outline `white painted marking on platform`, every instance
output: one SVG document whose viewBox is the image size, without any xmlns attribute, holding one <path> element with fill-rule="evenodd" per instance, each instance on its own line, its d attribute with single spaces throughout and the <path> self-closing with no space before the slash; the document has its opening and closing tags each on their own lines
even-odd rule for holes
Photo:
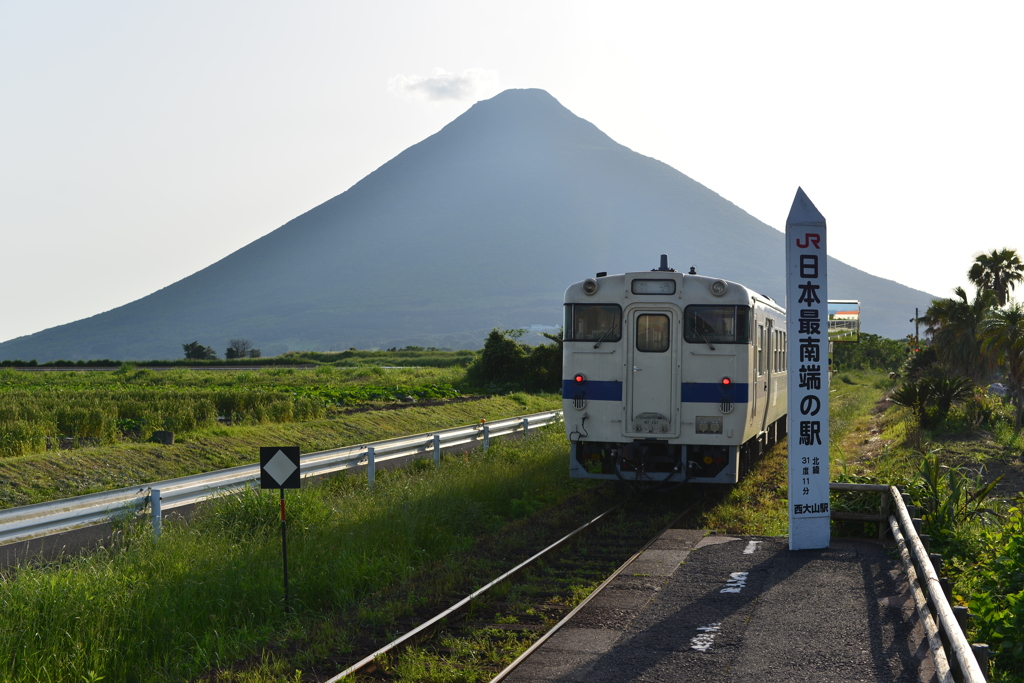
<svg viewBox="0 0 1024 683">
<path fill-rule="evenodd" d="M 690 643 L 691 649 L 697 650 L 706 653 L 713 643 L 715 636 L 720 630 L 720 621 L 706 626 L 698 627 L 697 630 L 701 632 L 696 636 L 690 639 Z"/>
<path fill-rule="evenodd" d="M 753 554 L 757 548 L 757 547 L 762 541 L 751 540 L 748 543 L 743 552 L 743 554 Z"/>
<path fill-rule="evenodd" d="M 720 593 L 740 593 L 745 586 L 746 581 L 748 574 L 747 572 L 735 572 L 730 574 L 730 578 L 726 583 L 725 587 L 720 590 Z"/>
</svg>

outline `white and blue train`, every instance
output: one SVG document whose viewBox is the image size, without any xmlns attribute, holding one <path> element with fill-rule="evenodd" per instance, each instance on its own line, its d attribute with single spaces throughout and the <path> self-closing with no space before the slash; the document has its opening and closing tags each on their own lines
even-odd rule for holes
<svg viewBox="0 0 1024 683">
<path fill-rule="evenodd" d="M 755 459 L 785 434 L 787 403 L 786 311 L 770 298 L 734 282 L 698 275 L 693 267 L 687 275 L 670 268 L 664 254 L 659 269 L 608 276 L 606 272 L 568 287 L 564 300 L 563 402 L 565 426 L 571 445 L 570 474 L 574 478 L 619 479 L 643 485 L 669 482 L 738 483 Z"/>
</svg>

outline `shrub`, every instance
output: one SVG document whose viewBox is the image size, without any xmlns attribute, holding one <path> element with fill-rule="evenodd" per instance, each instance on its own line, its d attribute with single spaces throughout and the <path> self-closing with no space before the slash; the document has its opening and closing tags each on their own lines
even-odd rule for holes
<svg viewBox="0 0 1024 683">
<path fill-rule="evenodd" d="M 983 506 L 986 500 L 1000 480 L 1001 476 L 986 484 L 981 476 L 971 476 L 963 469 L 941 465 L 938 450 L 933 450 L 922 458 L 916 477 L 909 486 L 911 497 L 922 507 L 922 518 L 930 535 L 938 540 L 949 539 L 965 524 L 974 518 L 996 515 L 996 510 Z"/>
<path fill-rule="evenodd" d="M 550 391 L 557 391 L 561 384 L 562 360 L 562 335 L 544 335 L 556 343 L 531 347 L 518 341 L 524 329 L 502 330 L 495 328 L 490 333 L 479 356 L 467 370 L 466 379 L 470 385 L 504 391 L 519 389 Z"/>
<path fill-rule="evenodd" d="M 899 386 L 889 397 L 892 402 L 912 409 L 923 428 L 932 428 L 943 422 L 947 417 L 953 404 L 969 400 L 974 394 L 974 386 L 972 381 L 965 377 L 946 373 L 936 367 L 929 374 L 910 379 Z"/>
<path fill-rule="evenodd" d="M 520 329 L 504 330 L 494 328 L 487 337 L 480 356 L 467 372 L 467 380 L 476 385 L 501 385 L 518 384 L 525 374 L 530 348 L 517 340 L 526 332 Z"/>
<path fill-rule="evenodd" d="M 995 652 L 994 663 L 998 672 L 1015 676 L 1024 676 L 1024 642 L 1019 635 L 1024 632 L 1024 512 L 1024 499 L 1018 499 L 1016 507 L 1011 507 L 1001 526 L 984 533 L 984 550 L 971 569 L 978 584 L 970 600 L 970 609 L 977 627 L 977 639 L 990 644 Z"/>
</svg>

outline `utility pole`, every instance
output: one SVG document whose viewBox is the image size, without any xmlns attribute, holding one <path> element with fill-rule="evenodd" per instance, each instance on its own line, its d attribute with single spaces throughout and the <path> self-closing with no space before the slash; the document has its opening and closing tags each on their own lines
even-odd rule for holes
<svg viewBox="0 0 1024 683">
<path fill-rule="evenodd" d="M 914 318 L 915 326 L 915 345 L 919 346 L 919 309 L 915 307 L 915 320 Z"/>
</svg>

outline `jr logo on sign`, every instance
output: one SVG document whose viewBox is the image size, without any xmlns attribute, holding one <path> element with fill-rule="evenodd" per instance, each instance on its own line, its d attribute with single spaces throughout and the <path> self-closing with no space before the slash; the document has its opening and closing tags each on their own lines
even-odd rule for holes
<svg viewBox="0 0 1024 683">
<path fill-rule="evenodd" d="M 798 237 L 795 244 L 801 249 L 806 248 L 812 243 L 816 249 L 820 249 L 819 242 L 820 244 L 820 234 L 808 233 L 804 235 L 803 243 Z"/>
</svg>

